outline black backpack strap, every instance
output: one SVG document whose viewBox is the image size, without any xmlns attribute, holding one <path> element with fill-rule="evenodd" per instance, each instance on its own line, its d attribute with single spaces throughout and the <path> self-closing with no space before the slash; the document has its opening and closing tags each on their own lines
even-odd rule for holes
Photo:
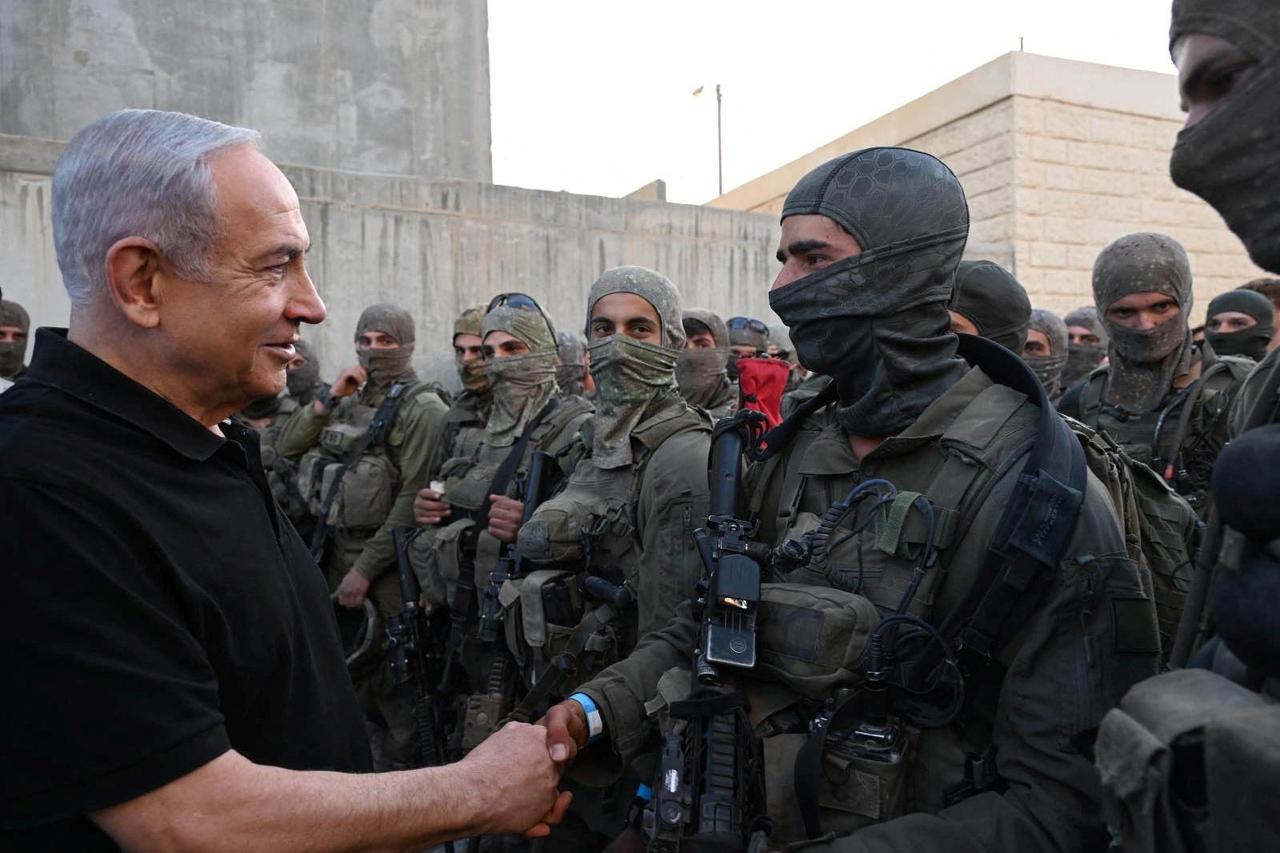
<svg viewBox="0 0 1280 853">
<path fill-rule="evenodd" d="M 1065 555 L 1084 501 L 1088 471 L 1081 443 L 1051 405 L 1043 388 L 1028 366 L 1018 357 L 984 339 L 961 334 L 958 353 L 983 371 L 994 381 L 1021 392 L 1040 406 L 1034 443 L 988 547 L 976 580 L 939 629 L 958 651 L 966 650 L 986 660 L 1021 628 L 1032 611 L 1027 595 L 1041 586 Z"/>
</svg>

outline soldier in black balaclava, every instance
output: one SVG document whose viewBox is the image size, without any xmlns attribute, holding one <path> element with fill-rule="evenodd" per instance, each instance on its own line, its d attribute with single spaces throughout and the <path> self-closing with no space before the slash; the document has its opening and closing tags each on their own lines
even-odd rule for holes
<svg viewBox="0 0 1280 853">
<path fill-rule="evenodd" d="M 25 309 L 16 302 L 0 299 L 0 378 L 15 381 L 26 371 L 25 356 L 30 324 L 30 319 Z"/>
<path fill-rule="evenodd" d="M 1253 366 L 1248 360 L 1214 354 L 1211 344 L 1195 349 L 1187 317 L 1192 307 L 1192 276 L 1186 252 L 1176 240 L 1164 234 L 1136 233 L 1119 238 L 1105 248 L 1094 263 L 1093 286 L 1095 301 L 1110 339 L 1108 365 L 1071 389 L 1058 405 L 1061 412 L 1111 436 L 1131 457 L 1148 465 L 1189 502 L 1203 518 L 1208 512 L 1208 492 L 1213 464 L 1228 438 L 1228 412 L 1235 393 Z"/>
<path fill-rule="evenodd" d="M 1023 359 L 1030 365 L 1045 388 L 1051 401 L 1056 403 L 1062 394 L 1062 371 L 1067 359 L 1068 337 L 1066 324 L 1053 312 L 1042 309 L 1034 309 L 1030 317 L 1027 340 L 1022 352 Z"/>
<path fill-rule="evenodd" d="M 1072 311 L 1063 318 L 1068 330 L 1068 358 L 1062 374 L 1062 383 L 1064 391 L 1086 377 L 1105 360 L 1107 354 L 1108 338 L 1095 306 L 1085 306 Z"/>
<path fill-rule="evenodd" d="M 1021 354 L 1025 342 L 1031 310 L 1031 304 L 1026 291 L 1013 275 L 999 265 L 989 260 L 961 261 L 956 274 L 956 282 L 950 309 L 953 331 L 977 335 L 998 343 L 1016 354 Z"/>
<path fill-rule="evenodd" d="M 1246 290 L 1232 290 L 1217 296 L 1210 302 L 1206 317 L 1206 339 L 1218 355 L 1236 355 L 1260 361 L 1266 356 L 1268 345 L 1275 331 L 1274 310 L 1269 300 L 1259 293 Z"/>
</svg>

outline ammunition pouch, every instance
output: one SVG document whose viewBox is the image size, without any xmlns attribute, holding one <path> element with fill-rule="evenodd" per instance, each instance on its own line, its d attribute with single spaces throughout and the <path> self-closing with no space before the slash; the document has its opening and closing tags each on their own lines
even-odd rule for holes
<svg viewBox="0 0 1280 853">
<path fill-rule="evenodd" d="M 767 583 L 762 585 L 757 628 L 758 659 L 754 671 L 759 678 L 784 685 L 800 697 L 821 701 L 836 694 L 836 690 L 858 686 L 865 671 L 869 635 L 879 622 L 878 610 L 863 596 L 832 588 L 789 583 Z"/>
<path fill-rule="evenodd" d="M 458 580 L 466 573 L 472 572 L 471 562 L 473 556 L 476 521 L 465 516 L 437 529 L 432 537 L 419 548 L 411 546 L 409 550 L 410 559 L 416 573 L 422 581 L 424 593 L 433 604 L 449 605 L 453 600 Z M 420 536 L 415 540 L 415 544 L 429 537 Z M 439 602 L 435 600 L 437 596 L 442 596 Z"/>
<path fill-rule="evenodd" d="M 355 531 L 377 530 L 386 520 L 394 503 L 399 473 L 386 455 L 363 455 L 353 462 L 342 477 L 327 516 L 323 521 L 335 529 Z M 327 494 L 335 479 L 341 474 L 342 466 L 336 463 L 325 467 L 321 481 L 321 493 Z"/>
</svg>

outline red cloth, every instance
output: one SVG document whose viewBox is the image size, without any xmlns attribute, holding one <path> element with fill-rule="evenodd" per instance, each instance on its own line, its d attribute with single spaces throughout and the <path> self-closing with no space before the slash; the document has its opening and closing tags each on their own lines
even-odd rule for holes
<svg viewBox="0 0 1280 853">
<path fill-rule="evenodd" d="M 787 362 L 773 358 L 762 357 L 758 358 L 741 358 L 737 361 L 740 389 L 740 406 L 762 413 L 766 418 L 770 429 L 782 422 L 781 400 L 790 375 L 790 366 Z"/>
</svg>

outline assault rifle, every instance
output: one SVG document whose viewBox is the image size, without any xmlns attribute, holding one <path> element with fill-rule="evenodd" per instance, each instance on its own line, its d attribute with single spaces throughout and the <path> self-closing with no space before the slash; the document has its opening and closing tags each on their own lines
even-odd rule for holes
<svg viewBox="0 0 1280 853">
<path fill-rule="evenodd" d="M 411 706 L 417 737 L 415 766 L 440 766 L 446 763 L 446 726 L 448 713 L 439 713 L 440 690 L 432 689 L 440 682 L 444 664 L 443 640 L 437 627 L 419 604 L 421 592 L 419 583 L 408 561 L 406 551 L 411 534 L 406 528 L 394 528 L 392 532 L 397 559 L 403 604 L 401 612 L 391 617 L 386 631 L 393 679 L 396 686 L 410 691 Z"/>
<path fill-rule="evenodd" d="M 489 575 L 489 580 L 481 601 L 475 638 L 490 650 L 491 658 L 483 692 L 467 697 L 464 713 L 462 750 L 469 750 L 485 738 L 511 710 L 515 700 L 518 672 L 499 635 L 504 615 L 499 595 L 506 581 L 521 579 L 524 575 L 524 559 L 517 547 L 505 544 Z M 529 520 L 544 496 L 544 487 L 555 458 L 539 449 L 532 454 L 522 494 L 523 503 L 522 524 Z"/>
<path fill-rule="evenodd" d="M 762 746 L 751 730 L 745 696 L 721 684 L 720 666 L 750 670 L 756 663 L 755 623 L 760 598 L 761 564 L 768 559 L 770 548 L 751 539 L 756 525 L 737 516 L 743 454 L 756 438 L 765 417 L 745 408 L 719 423 L 713 433 L 709 464 L 710 512 L 706 527 L 695 532 L 705 572 L 699 588 L 702 630 L 693 659 L 694 686 L 687 699 L 672 704 L 663 727 L 659 768 L 651 800 L 641 820 L 650 853 L 677 853 L 696 850 L 735 853 L 767 849 Z"/>
</svg>

